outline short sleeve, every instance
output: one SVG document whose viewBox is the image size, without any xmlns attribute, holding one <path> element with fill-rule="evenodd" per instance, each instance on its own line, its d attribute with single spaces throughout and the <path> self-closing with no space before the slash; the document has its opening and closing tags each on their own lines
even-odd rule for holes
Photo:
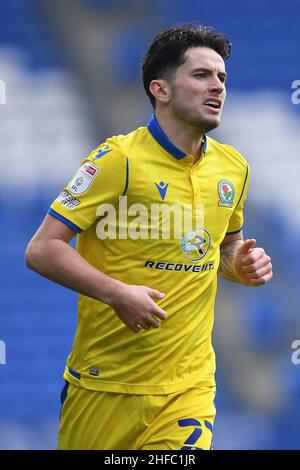
<svg viewBox="0 0 300 470">
<path fill-rule="evenodd" d="M 125 194 L 128 182 L 128 160 L 122 153 L 118 144 L 110 139 L 98 147 L 84 160 L 76 173 L 70 181 L 51 205 L 48 213 L 60 220 L 77 232 L 81 232 L 91 226 L 97 218 L 96 212 L 99 205 L 106 203 L 116 206 L 119 200 L 119 197 Z"/>
<path fill-rule="evenodd" d="M 244 204 L 246 200 L 248 191 L 250 172 L 249 167 L 247 164 L 244 178 L 242 188 L 239 197 L 238 201 L 230 218 L 227 230 L 226 235 L 231 235 L 240 232 L 242 229 L 244 220 L 243 213 Z"/>
</svg>

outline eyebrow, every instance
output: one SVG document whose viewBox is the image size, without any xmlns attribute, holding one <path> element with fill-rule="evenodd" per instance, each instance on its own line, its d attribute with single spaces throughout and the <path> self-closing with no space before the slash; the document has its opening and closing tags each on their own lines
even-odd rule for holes
<svg viewBox="0 0 300 470">
<path fill-rule="evenodd" d="M 195 73 L 201 71 L 208 72 L 212 72 L 213 70 L 209 68 L 203 67 L 199 67 L 197 68 L 193 70 L 192 69 L 192 73 Z M 228 77 L 226 72 L 219 72 L 218 74 L 219 76 L 223 76 L 226 80 L 227 78 Z"/>
</svg>

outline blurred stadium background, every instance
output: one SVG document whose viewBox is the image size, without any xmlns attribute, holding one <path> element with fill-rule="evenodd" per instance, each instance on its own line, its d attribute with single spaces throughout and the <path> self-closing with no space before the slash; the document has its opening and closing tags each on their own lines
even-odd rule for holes
<svg viewBox="0 0 300 470">
<path fill-rule="evenodd" d="M 65 360 L 71 347 L 76 321 L 76 294 L 43 279 L 24 267 L 24 248 L 40 223 L 50 204 L 85 156 L 107 136 L 127 132 L 147 122 L 152 112 L 140 80 L 140 59 L 154 35 L 167 26 L 190 21 L 211 25 L 229 35 L 233 44 L 232 56 L 228 63 L 228 95 L 222 126 L 213 134 L 218 140 L 236 146 L 250 161 L 252 176 L 246 211 L 245 237 L 254 237 L 272 255 L 275 275 L 272 284 L 258 289 L 250 289 L 220 281 L 214 336 L 218 369 L 217 419 L 215 426 L 215 449 L 300 449 L 300 367 L 291 362 L 291 343 L 300 336 L 299 293 L 300 270 L 299 161 L 300 135 L 300 107 L 292 104 L 292 82 L 300 77 L 300 58 L 299 1 L 254 0 L 199 2 L 191 0 L 0 0 L 0 78 L 6 85 L 6 104 L 0 104 L 0 153 L 3 170 L 0 188 L 0 258 L 1 262 L 0 339 L 6 343 L 6 365 L 0 365 L 0 449 L 55 449 L 60 406 L 59 397 Z"/>
</svg>

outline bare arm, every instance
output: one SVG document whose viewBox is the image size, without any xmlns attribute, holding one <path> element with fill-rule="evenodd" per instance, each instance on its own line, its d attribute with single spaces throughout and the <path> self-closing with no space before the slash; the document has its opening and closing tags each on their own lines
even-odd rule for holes
<svg viewBox="0 0 300 470">
<path fill-rule="evenodd" d="M 243 244 L 243 240 L 242 233 L 240 233 L 233 235 L 227 235 L 223 241 L 220 248 L 220 263 L 218 273 L 224 278 L 230 281 L 239 283 L 241 282 L 234 268 L 234 259 L 237 249 Z"/>
<path fill-rule="evenodd" d="M 25 254 L 26 263 L 29 268 L 49 279 L 73 290 L 93 298 L 101 300 L 106 303 L 110 303 L 112 299 L 112 291 L 117 287 L 118 281 L 110 278 L 93 267 L 80 256 L 68 243 L 76 234 L 76 232 L 63 223 L 49 215 L 47 215 L 44 221 L 28 245 Z"/>
<path fill-rule="evenodd" d="M 152 327 L 160 327 L 160 322 L 156 317 L 162 320 L 167 318 L 166 313 L 154 302 L 153 298 L 161 299 L 165 296 L 160 292 L 145 286 L 134 286 L 125 284 L 99 271 L 90 264 L 68 244 L 77 233 L 63 223 L 48 214 L 42 224 L 28 245 L 25 256 L 27 266 L 31 269 L 53 281 L 82 294 L 104 302 L 112 306 L 122 321 L 135 332 L 139 331 L 141 327 L 145 329 Z"/>
<path fill-rule="evenodd" d="M 235 282 L 241 283 L 248 286 L 254 287 L 262 285 L 271 280 L 273 276 L 271 259 L 265 252 L 263 248 L 258 248 L 254 247 L 256 240 L 254 239 L 243 240 L 242 231 L 237 234 L 225 236 L 220 248 L 221 254 L 219 270 L 219 274 L 226 279 Z"/>
</svg>

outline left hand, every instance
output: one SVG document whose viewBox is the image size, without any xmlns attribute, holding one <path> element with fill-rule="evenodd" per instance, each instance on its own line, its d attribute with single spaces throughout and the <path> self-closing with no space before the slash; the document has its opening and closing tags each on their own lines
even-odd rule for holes
<svg viewBox="0 0 300 470">
<path fill-rule="evenodd" d="M 271 258 L 265 252 L 263 248 L 254 248 L 256 241 L 255 239 L 246 239 L 239 247 L 236 251 L 234 259 L 234 269 L 241 283 L 248 286 L 256 287 L 264 284 L 271 280 L 273 276 Z"/>
</svg>

